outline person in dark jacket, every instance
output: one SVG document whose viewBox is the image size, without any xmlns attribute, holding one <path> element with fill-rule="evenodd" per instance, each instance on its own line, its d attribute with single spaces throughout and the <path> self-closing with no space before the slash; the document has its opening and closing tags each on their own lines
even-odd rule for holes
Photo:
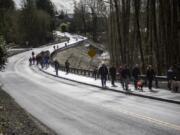
<svg viewBox="0 0 180 135">
<path fill-rule="evenodd" d="M 137 91 L 137 83 L 139 80 L 140 70 L 138 65 L 136 64 L 132 71 L 132 75 L 134 80 L 134 86 Z"/>
<path fill-rule="evenodd" d="M 149 90 L 152 90 L 152 83 L 155 77 L 155 72 L 151 65 L 149 65 L 147 69 L 146 76 L 148 82 L 148 86 Z"/>
<path fill-rule="evenodd" d="M 129 90 L 128 86 L 130 78 L 131 74 L 130 76 L 130 71 L 127 65 L 126 64 L 122 70 L 121 74 L 123 83 L 123 89 L 127 90 L 125 91 Z"/>
<path fill-rule="evenodd" d="M 36 55 L 36 65 L 38 66 L 40 62 L 39 61 L 39 57 L 40 56 Z"/>
<path fill-rule="evenodd" d="M 172 66 L 168 69 L 167 73 L 167 77 L 168 85 L 169 90 L 171 90 L 172 86 L 172 82 L 175 78 L 175 73 L 173 67 Z"/>
<path fill-rule="evenodd" d="M 180 81 L 180 65 L 177 65 L 176 71 L 175 75 L 176 73 L 176 81 Z"/>
<path fill-rule="evenodd" d="M 42 69 L 44 68 L 43 60 L 43 56 L 41 54 L 39 58 L 39 63 Z"/>
<path fill-rule="evenodd" d="M 174 68 L 174 76 L 172 82 L 172 92 L 180 92 L 180 65 L 175 65 Z"/>
<path fill-rule="evenodd" d="M 34 57 L 35 53 L 33 51 L 32 53 L 32 57 Z"/>
<path fill-rule="evenodd" d="M 101 77 L 102 86 L 103 88 L 106 87 L 106 84 L 108 72 L 107 66 L 104 64 L 103 63 L 101 67 L 100 67 L 98 72 Z"/>
<path fill-rule="evenodd" d="M 50 58 L 47 54 L 45 57 L 45 67 L 48 68 L 49 66 L 49 60 Z"/>
<path fill-rule="evenodd" d="M 121 84 L 124 90 L 123 80 L 122 75 L 123 66 L 119 66 L 118 71 L 118 76 Z"/>
<path fill-rule="evenodd" d="M 29 60 L 29 64 L 31 67 L 32 63 L 32 58 L 30 56 Z"/>
<path fill-rule="evenodd" d="M 98 68 L 96 66 L 93 71 L 93 76 L 95 80 L 97 79 L 98 75 Z"/>
<path fill-rule="evenodd" d="M 58 75 L 58 71 L 60 66 L 57 60 L 54 61 L 54 66 L 56 74 L 57 77 Z"/>
<path fill-rule="evenodd" d="M 66 60 L 65 65 L 66 70 L 66 74 L 70 73 L 69 72 L 70 64 L 68 60 Z"/>
<path fill-rule="evenodd" d="M 115 68 L 114 64 L 109 68 L 109 72 L 111 79 L 111 83 L 113 87 L 115 86 L 116 74 L 116 66 Z"/>
<path fill-rule="evenodd" d="M 32 60 L 32 64 L 35 65 L 36 59 L 33 55 Z"/>
</svg>

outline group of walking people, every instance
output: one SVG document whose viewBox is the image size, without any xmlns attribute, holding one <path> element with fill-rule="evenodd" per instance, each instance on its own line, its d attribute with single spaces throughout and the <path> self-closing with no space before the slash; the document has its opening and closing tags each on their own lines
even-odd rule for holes
<svg viewBox="0 0 180 135">
<path fill-rule="evenodd" d="M 53 46 L 54 50 L 59 49 L 59 48 L 58 44 L 56 47 L 55 45 Z"/>
<path fill-rule="evenodd" d="M 134 87 L 136 90 L 139 89 L 143 90 L 143 86 L 145 83 L 145 81 L 144 81 L 140 78 L 141 72 L 139 67 L 137 63 L 131 71 L 128 65 L 123 65 L 118 68 L 115 67 L 115 64 L 112 64 L 109 68 L 104 64 L 102 64 L 99 69 L 95 68 L 93 74 L 96 80 L 97 76 L 100 76 L 103 89 L 104 87 L 105 89 L 106 85 L 107 79 L 110 79 L 113 87 L 116 87 L 115 82 L 117 77 L 121 84 L 123 89 L 127 91 L 129 90 L 129 85 L 131 78 L 133 78 L 134 86 Z M 148 86 L 149 90 L 152 90 L 152 83 L 155 78 L 155 72 L 151 65 L 150 64 L 147 68 L 146 73 L 146 82 L 148 82 Z"/>
<path fill-rule="evenodd" d="M 56 73 L 56 76 L 58 76 L 58 72 L 60 68 L 60 66 L 59 62 L 55 59 L 53 62 L 50 58 L 50 52 L 48 51 L 43 51 L 41 52 L 36 55 L 34 54 L 36 53 L 32 52 L 31 57 L 29 59 L 29 64 L 30 66 L 34 65 L 38 65 L 36 66 L 40 65 L 42 69 L 45 68 L 47 69 L 51 63 L 53 65 Z M 65 62 L 65 66 L 66 74 L 67 74 L 69 73 L 70 65 L 69 61 L 67 59 Z"/>
<path fill-rule="evenodd" d="M 32 52 L 32 55 L 29 59 L 29 63 L 30 67 L 32 65 L 40 65 L 42 69 L 43 68 L 48 68 L 51 62 L 50 59 L 50 52 L 48 51 L 42 51 L 42 52 L 36 55 L 34 54 L 36 53 Z"/>
<path fill-rule="evenodd" d="M 102 64 L 99 69 L 95 68 L 93 72 L 93 75 L 95 79 L 96 80 L 98 76 L 100 76 L 103 88 L 106 87 L 106 83 L 107 79 L 110 79 L 111 81 L 112 86 L 114 87 L 116 86 L 115 84 L 116 78 L 117 76 L 121 84 L 123 89 L 127 91 L 129 90 L 129 86 L 130 80 L 133 80 L 133 82 L 135 90 L 140 89 L 138 90 L 143 90 L 143 86 L 146 85 L 147 85 L 150 91 L 152 91 L 153 81 L 155 81 L 156 87 L 158 87 L 157 82 L 156 73 L 152 65 L 149 65 L 146 69 L 145 76 L 141 76 L 140 78 L 141 72 L 141 71 L 138 64 L 137 64 L 131 69 L 127 66 L 129 65 L 123 65 L 118 68 L 117 69 L 113 63 L 109 68 L 104 64 Z M 180 66 L 172 66 L 168 69 L 167 73 L 168 87 L 172 92 L 178 92 L 176 91 L 180 90 Z M 144 80 L 142 79 L 143 77 L 144 79 Z"/>
<path fill-rule="evenodd" d="M 156 78 L 155 75 L 156 75 L 155 71 L 152 66 L 153 65 L 149 65 L 146 70 L 144 79 L 143 81 L 141 76 L 140 78 L 141 72 L 139 65 L 137 64 L 131 69 L 126 65 L 119 66 L 118 69 L 113 63 L 109 68 L 105 65 L 107 64 L 103 64 L 98 68 L 96 67 L 93 72 L 93 77 L 94 75 L 95 80 L 100 76 L 102 87 L 105 88 L 107 87 L 106 83 L 109 78 L 111 81 L 112 87 L 117 87 L 115 84 L 115 83 L 117 79 L 119 80 L 121 84 L 123 89 L 127 91 L 129 90 L 129 85 L 131 80 L 133 80 L 133 82 L 135 90 L 139 89 L 142 90 L 144 85 L 147 85 L 150 91 L 152 91 L 153 82 Z M 41 68 L 48 68 L 50 63 L 52 65 L 53 63 L 56 74 L 56 76 L 58 76 L 58 72 L 60 68 L 60 64 L 59 63 L 56 59 L 52 62 L 51 63 L 50 56 L 50 52 L 48 51 L 42 51 L 42 52 L 36 55 L 35 54 L 33 51 L 32 54 L 30 58 L 29 59 L 29 65 L 41 65 Z M 180 66 L 172 66 L 168 69 L 167 73 L 168 87 L 173 92 L 179 91 L 177 90 L 180 89 Z M 70 64 L 68 60 L 66 60 L 64 64 L 65 65 L 65 69 L 67 75 L 68 74 L 70 69 Z"/>
<path fill-rule="evenodd" d="M 55 59 L 53 63 L 54 63 L 54 67 L 56 74 L 56 76 L 58 76 L 58 72 L 60 68 L 60 65 L 57 59 Z M 65 69 L 67 75 L 69 73 L 70 65 L 69 61 L 67 59 L 65 62 Z"/>
</svg>

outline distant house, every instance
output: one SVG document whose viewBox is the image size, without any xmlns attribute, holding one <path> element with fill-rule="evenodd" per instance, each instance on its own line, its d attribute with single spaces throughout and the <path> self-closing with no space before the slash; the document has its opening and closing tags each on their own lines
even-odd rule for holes
<svg viewBox="0 0 180 135">
<path fill-rule="evenodd" d="M 73 19 L 74 14 L 73 16 L 73 14 L 68 14 L 60 13 L 62 14 L 57 14 L 55 17 L 55 22 L 56 26 L 59 26 L 63 23 L 71 23 Z"/>
</svg>

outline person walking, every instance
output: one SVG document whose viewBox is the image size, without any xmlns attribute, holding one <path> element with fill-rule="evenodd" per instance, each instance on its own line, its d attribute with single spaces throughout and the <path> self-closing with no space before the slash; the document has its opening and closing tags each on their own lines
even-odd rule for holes
<svg viewBox="0 0 180 135">
<path fill-rule="evenodd" d="M 96 81 L 98 73 L 98 68 L 96 66 L 93 71 L 93 76 Z"/>
<path fill-rule="evenodd" d="M 33 50 L 32 52 L 32 56 L 33 58 L 35 54 Z"/>
<path fill-rule="evenodd" d="M 45 64 L 46 70 L 49 66 L 49 59 L 50 59 L 48 55 L 46 55 L 45 58 Z"/>
<path fill-rule="evenodd" d="M 109 68 L 109 72 L 111 79 L 111 83 L 113 87 L 115 87 L 116 73 L 116 66 L 115 68 L 114 64 Z"/>
<path fill-rule="evenodd" d="M 177 65 L 176 76 L 176 80 L 179 81 L 180 81 L 180 65 Z"/>
<path fill-rule="evenodd" d="M 175 73 L 173 67 L 174 66 L 172 66 L 168 69 L 167 74 L 168 88 L 170 91 L 172 87 L 172 82 L 175 77 Z"/>
<path fill-rule="evenodd" d="M 32 58 L 30 56 L 29 60 L 29 64 L 31 67 L 32 63 Z"/>
<path fill-rule="evenodd" d="M 39 58 L 39 62 L 42 69 L 44 68 L 43 62 L 43 58 L 42 53 Z"/>
<path fill-rule="evenodd" d="M 53 47 L 55 51 L 56 49 L 55 44 Z"/>
<path fill-rule="evenodd" d="M 174 68 L 174 74 L 172 82 L 172 92 L 179 92 L 180 90 L 180 65 L 175 65 Z"/>
<path fill-rule="evenodd" d="M 66 74 L 70 73 L 69 72 L 70 64 L 68 60 L 66 60 L 65 65 L 66 70 Z"/>
<path fill-rule="evenodd" d="M 139 80 L 140 70 L 138 64 L 136 64 L 132 71 L 132 75 L 134 80 L 134 85 L 136 91 L 137 89 L 137 83 Z"/>
<path fill-rule="evenodd" d="M 123 89 L 124 89 L 124 85 L 122 76 L 123 66 L 119 66 L 118 71 L 118 73 L 119 79 Z"/>
<path fill-rule="evenodd" d="M 32 62 L 34 66 L 35 65 L 36 59 L 34 55 L 32 58 Z"/>
<path fill-rule="evenodd" d="M 67 43 L 65 43 L 65 47 L 67 47 Z"/>
<path fill-rule="evenodd" d="M 36 58 L 36 64 L 38 67 L 39 63 L 39 55 L 36 55 L 35 60 Z"/>
<path fill-rule="evenodd" d="M 54 61 L 54 66 L 56 74 L 57 77 L 58 75 L 58 71 L 60 66 L 57 60 Z"/>
<path fill-rule="evenodd" d="M 130 78 L 131 74 L 130 76 L 130 71 L 127 65 L 125 65 L 124 68 L 123 68 L 121 73 L 122 79 L 123 83 L 122 81 L 123 85 L 123 90 L 124 88 L 127 92 L 129 90 L 129 86 L 128 88 Z"/>
<path fill-rule="evenodd" d="M 151 92 L 152 89 L 152 83 L 155 77 L 155 72 L 153 68 L 152 69 L 152 65 L 149 65 L 147 69 L 146 76 L 148 83 L 148 87 Z"/>
<path fill-rule="evenodd" d="M 106 84 L 108 72 L 107 66 L 104 64 L 103 63 L 101 67 L 100 67 L 98 72 L 101 77 L 101 79 L 102 87 L 105 88 L 106 86 Z"/>
</svg>

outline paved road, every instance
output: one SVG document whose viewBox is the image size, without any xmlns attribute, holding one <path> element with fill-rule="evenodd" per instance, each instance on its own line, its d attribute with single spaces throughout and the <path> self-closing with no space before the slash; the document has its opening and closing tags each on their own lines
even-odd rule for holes
<svg viewBox="0 0 180 135">
<path fill-rule="evenodd" d="M 29 68 L 27 61 L 32 52 L 26 52 L 21 54 L 14 56 L 9 59 L 9 63 L 5 72 L 0 73 L 0 79 L 3 84 L 3 88 L 26 110 L 42 122 L 55 131 L 58 135 L 180 135 L 180 107 L 179 105 L 147 99 L 122 94 L 104 90 L 56 78 L 52 77 L 40 72 L 36 67 Z"/>
</svg>

